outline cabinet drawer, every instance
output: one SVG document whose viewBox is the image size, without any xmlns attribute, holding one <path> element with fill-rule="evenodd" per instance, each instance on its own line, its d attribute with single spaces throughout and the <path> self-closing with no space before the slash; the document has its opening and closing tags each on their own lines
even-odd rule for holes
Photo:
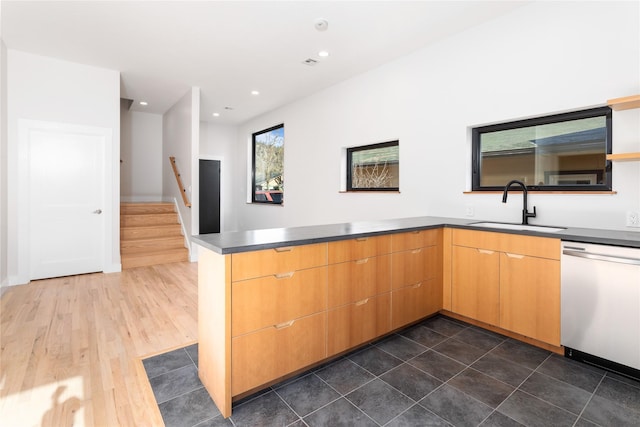
<svg viewBox="0 0 640 427">
<path fill-rule="evenodd" d="M 279 328 L 271 327 L 253 333 L 240 336 L 232 339 L 232 392 L 234 396 L 257 387 L 321 360 L 326 357 L 326 311 L 294 321 L 290 324 Z"/>
<path fill-rule="evenodd" d="M 308 268 L 326 265 L 327 257 L 327 243 L 318 244 L 286 247 L 241 253 L 236 253 L 232 255 L 232 281 L 236 281 L 265 276 L 274 274 L 285 273 Z"/>
<path fill-rule="evenodd" d="M 386 293 L 328 311 L 328 356 L 334 355 L 385 334 L 391 330 L 390 326 L 390 293 Z"/>
<path fill-rule="evenodd" d="M 385 255 L 381 256 L 365 258 L 360 260 L 328 265 L 328 305 L 330 308 L 362 300 L 368 297 L 390 291 L 391 275 L 391 255 Z"/>
<path fill-rule="evenodd" d="M 437 312 L 442 308 L 442 287 L 438 280 L 430 279 L 411 286 L 392 291 L 391 326 L 393 330 L 401 327 Z"/>
<path fill-rule="evenodd" d="M 441 268 L 442 259 L 439 253 L 442 249 L 438 246 L 431 246 L 392 254 L 392 289 L 396 289 L 407 286 L 412 285 L 425 280 L 437 277 Z"/>
<path fill-rule="evenodd" d="M 328 263 L 330 264 L 363 259 L 369 257 L 391 253 L 391 235 L 384 235 L 386 236 L 366 237 L 342 241 L 328 242 Z"/>
<path fill-rule="evenodd" d="M 269 326 L 275 325 L 322 311 L 326 309 L 327 285 L 327 267 L 311 268 L 281 275 L 272 275 L 259 278 L 236 282 L 232 283 L 232 336 L 237 336 Z"/>
<path fill-rule="evenodd" d="M 524 255 L 534 256 L 551 259 L 560 259 L 560 239 L 512 234 L 471 230 L 453 229 L 452 244 L 454 245 L 485 249 Z"/>
<path fill-rule="evenodd" d="M 392 252 L 404 251 L 423 247 L 439 245 L 441 238 L 442 229 L 434 229 L 432 230 L 423 230 L 403 233 L 393 234 L 392 236 Z"/>
</svg>

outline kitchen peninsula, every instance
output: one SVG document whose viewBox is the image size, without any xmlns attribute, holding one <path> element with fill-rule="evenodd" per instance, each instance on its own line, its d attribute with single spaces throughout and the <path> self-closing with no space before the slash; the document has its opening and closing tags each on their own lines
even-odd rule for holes
<svg viewBox="0 0 640 427">
<path fill-rule="evenodd" d="M 194 236 L 192 241 L 202 247 L 199 257 L 199 376 L 224 417 L 230 416 L 232 402 L 291 375 L 439 312 L 460 317 L 559 352 L 559 255 L 560 239 L 640 247 L 640 233 L 617 231 L 567 228 L 555 233 L 527 230 L 508 230 L 474 226 L 472 221 L 452 218 L 419 217 L 401 219 L 279 229 L 256 230 Z M 544 304 L 522 310 L 511 305 L 529 296 L 521 293 L 491 295 L 468 288 L 461 262 L 476 262 L 464 254 L 472 247 L 498 254 L 516 255 L 516 259 L 526 258 L 528 270 L 542 264 L 550 276 L 543 278 L 547 288 L 539 291 L 534 276 L 527 292 L 544 292 Z M 501 274 L 504 282 L 530 271 L 514 267 Z M 546 319 L 531 328 L 531 315 Z"/>
</svg>

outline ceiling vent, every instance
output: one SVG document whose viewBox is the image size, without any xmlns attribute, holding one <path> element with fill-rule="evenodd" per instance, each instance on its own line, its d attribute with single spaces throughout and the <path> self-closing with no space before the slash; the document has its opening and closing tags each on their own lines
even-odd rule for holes
<svg viewBox="0 0 640 427">
<path fill-rule="evenodd" d="M 313 66 L 317 65 L 319 61 L 316 60 L 311 58 L 305 59 L 302 63 L 309 66 Z"/>
</svg>

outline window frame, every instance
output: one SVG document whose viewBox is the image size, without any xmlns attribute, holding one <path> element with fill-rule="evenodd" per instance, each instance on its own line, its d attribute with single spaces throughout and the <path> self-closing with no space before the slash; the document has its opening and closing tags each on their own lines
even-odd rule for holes
<svg viewBox="0 0 640 427">
<path fill-rule="evenodd" d="M 353 153 L 356 152 L 388 147 L 394 146 L 398 146 L 398 169 L 399 167 L 399 139 L 385 142 L 365 145 L 364 146 L 350 147 L 346 148 L 346 192 L 399 192 L 399 187 L 380 187 L 358 188 L 353 188 L 352 183 L 352 167 Z"/>
<path fill-rule="evenodd" d="M 282 195 L 279 202 L 271 201 L 265 195 L 266 200 L 257 200 L 256 197 L 256 137 L 263 134 L 282 128 L 284 133 L 284 123 L 279 124 L 260 131 L 252 133 L 251 146 L 251 203 L 266 205 L 271 205 L 282 206 L 284 198 L 284 190 L 282 190 Z M 283 170 L 284 168 L 284 158 L 283 160 Z M 283 146 L 284 148 L 284 141 Z M 284 176 L 284 169 L 283 174 Z"/>
<path fill-rule="evenodd" d="M 480 140 L 482 134 L 491 132 L 515 129 L 539 125 L 551 124 L 566 121 L 583 119 L 604 116 L 606 127 L 606 155 L 612 153 L 612 109 L 607 106 L 543 116 L 527 119 L 519 120 L 472 128 L 472 192 L 491 191 L 502 191 L 505 186 L 481 186 L 481 161 L 482 157 Z M 581 185 L 526 185 L 528 191 L 563 192 L 569 191 L 574 192 L 612 191 L 612 164 L 611 160 L 605 160 L 605 184 Z"/>
</svg>

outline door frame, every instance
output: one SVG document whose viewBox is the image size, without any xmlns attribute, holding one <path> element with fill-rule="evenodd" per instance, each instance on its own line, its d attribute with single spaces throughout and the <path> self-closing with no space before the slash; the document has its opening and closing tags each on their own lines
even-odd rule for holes
<svg viewBox="0 0 640 427">
<path fill-rule="evenodd" d="M 103 169 L 105 173 L 103 181 L 103 209 L 104 219 L 103 236 L 104 246 L 102 266 L 104 272 L 112 272 L 121 270 L 119 257 L 114 264 L 112 257 L 114 245 L 119 245 L 119 240 L 114 242 L 113 236 L 114 228 L 114 218 L 119 218 L 119 211 L 114 212 L 112 200 L 114 199 L 113 146 L 113 130 L 108 128 L 44 121 L 20 119 L 18 125 L 18 134 L 19 144 L 18 151 L 17 220 L 17 238 L 18 283 L 30 283 L 30 277 L 30 187 L 30 135 L 32 131 L 57 132 L 74 133 L 102 137 L 104 142 L 103 161 Z M 119 221 L 115 228 L 119 227 Z"/>
</svg>

